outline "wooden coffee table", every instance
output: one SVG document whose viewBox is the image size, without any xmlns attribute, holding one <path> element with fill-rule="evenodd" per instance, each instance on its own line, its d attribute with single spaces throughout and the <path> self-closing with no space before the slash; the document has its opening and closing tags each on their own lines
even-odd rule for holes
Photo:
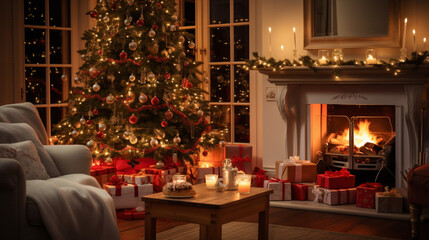
<svg viewBox="0 0 429 240">
<path fill-rule="evenodd" d="M 222 239 L 222 224 L 227 223 L 254 213 L 259 213 L 258 239 L 268 239 L 269 209 L 269 196 L 273 191 L 272 189 L 260 188 L 251 188 L 250 194 L 241 194 L 236 191 L 230 191 L 218 192 L 206 189 L 205 184 L 199 184 L 193 186 L 196 192 L 195 197 L 178 199 L 165 197 L 163 193 L 158 193 L 144 196 L 142 199 L 145 203 L 145 239 L 156 239 L 156 218 L 163 218 L 193 223 L 200 224 L 200 239 Z"/>
</svg>

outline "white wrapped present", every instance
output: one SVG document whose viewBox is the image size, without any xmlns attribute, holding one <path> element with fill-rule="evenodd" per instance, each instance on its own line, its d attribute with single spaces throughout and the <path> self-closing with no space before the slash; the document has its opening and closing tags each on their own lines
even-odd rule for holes
<svg viewBox="0 0 429 240">
<path fill-rule="evenodd" d="M 153 179 L 151 174 L 126 174 L 124 175 L 118 175 L 118 177 L 122 180 L 127 183 L 141 185 L 152 183 Z"/>
<path fill-rule="evenodd" d="M 270 196 L 270 200 L 283 200 L 283 201 L 292 199 L 291 188 L 291 184 L 290 182 L 286 182 L 286 180 L 272 179 L 268 180 L 264 180 L 264 188 L 268 188 L 273 189 L 273 193 Z"/>
<path fill-rule="evenodd" d="M 136 184 L 111 185 L 105 184 L 104 188 L 112 197 L 114 201 L 115 209 L 131 208 L 135 208 L 139 206 L 144 207 L 144 203 L 141 199 L 142 196 L 148 195 L 153 193 L 153 185 L 151 184 L 138 185 Z"/>
</svg>

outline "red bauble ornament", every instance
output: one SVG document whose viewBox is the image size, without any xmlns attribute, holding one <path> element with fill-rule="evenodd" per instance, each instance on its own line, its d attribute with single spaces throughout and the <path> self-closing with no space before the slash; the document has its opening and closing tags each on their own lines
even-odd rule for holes
<svg viewBox="0 0 429 240">
<path fill-rule="evenodd" d="M 164 114 L 165 118 L 169 120 L 170 119 L 173 117 L 173 113 L 169 110 Z"/>
<path fill-rule="evenodd" d="M 156 106 L 157 105 L 159 104 L 159 100 L 156 96 L 152 98 L 151 101 L 152 105 Z"/>
<path fill-rule="evenodd" d="M 97 131 L 96 137 L 100 140 L 104 138 L 104 136 L 105 136 L 103 131 L 99 131 L 98 133 Z"/>
<path fill-rule="evenodd" d="M 96 11 L 92 11 L 91 10 L 90 15 L 92 18 L 96 18 L 98 14 L 97 13 Z"/>
<path fill-rule="evenodd" d="M 186 67 L 190 66 L 189 65 L 189 62 L 185 62 L 184 65 Z"/>
<path fill-rule="evenodd" d="M 152 28 L 154 31 L 158 30 L 158 25 L 154 24 L 152 27 Z"/>
<path fill-rule="evenodd" d="M 171 75 L 169 73 L 165 73 L 164 75 L 164 79 L 170 79 Z"/>
<path fill-rule="evenodd" d="M 98 115 L 99 113 L 98 109 L 94 109 L 93 112 L 94 115 Z"/>
<path fill-rule="evenodd" d="M 130 116 L 129 121 L 132 125 L 133 124 L 137 123 L 137 119 L 138 120 L 136 116 L 133 114 L 134 115 Z"/>
<path fill-rule="evenodd" d="M 164 127 L 166 127 L 168 125 L 167 120 L 166 122 L 165 120 L 161 122 L 161 126 Z"/>
<path fill-rule="evenodd" d="M 93 122 L 93 120 L 90 119 L 86 120 L 87 127 L 88 126 L 90 126 Z"/>
<path fill-rule="evenodd" d="M 188 82 L 187 78 L 183 78 L 181 83 L 183 87 L 186 87 L 186 85 Z"/>
<path fill-rule="evenodd" d="M 119 55 L 120 58 L 123 59 L 127 59 L 128 58 L 128 54 L 123 50 L 122 51 Z"/>
<path fill-rule="evenodd" d="M 144 20 L 142 19 L 140 19 L 136 21 L 137 25 L 139 26 L 143 26 L 144 24 Z"/>
<path fill-rule="evenodd" d="M 99 50 L 98 54 L 101 55 L 103 54 L 103 51 L 101 50 Z"/>
<path fill-rule="evenodd" d="M 190 82 L 189 81 L 186 85 L 186 89 L 187 87 L 188 89 L 193 87 L 193 84 Z"/>
<path fill-rule="evenodd" d="M 206 150 L 204 150 L 202 154 L 204 155 L 202 156 L 207 156 L 208 155 L 208 151 Z"/>
<path fill-rule="evenodd" d="M 160 3 L 156 3 L 157 8 L 160 9 L 162 8 L 162 5 Z"/>
</svg>

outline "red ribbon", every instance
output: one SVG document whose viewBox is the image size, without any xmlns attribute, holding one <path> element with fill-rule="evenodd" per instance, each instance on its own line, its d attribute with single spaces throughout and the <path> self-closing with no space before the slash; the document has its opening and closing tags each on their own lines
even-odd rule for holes
<svg viewBox="0 0 429 240">
<path fill-rule="evenodd" d="M 382 185 L 379 183 L 371 183 L 367 182 L 367 183 L 360 184 L 359 187 L 374 188 L 382 188 Z"/>
<path fill-rule="evenodd" d="M 325 175 L 330 177 L 335 176 L 343 176 L 347 177 L 351 174 L 350 173 L 347 169 L 348 168 L 343 168 L 339 171 L 334 171 L 336 172 L 330 171 L 325 171 Z"/>
<path fill-rule="evenodd" d="M 272 179 L 268 180 L 268 183 L 273 182 L 277 182 L 282 184 L 282 199 L 284 202 L 285 198 L 285 183 L 291 182 L 288 180 L 290 179 L 282 180 L 278 179 L 280 178 L 270 178 Z"/>
<path fill-rule="evenodd" d="M 261 169 L 257 167 L 255 167 L 253 173 L 253 175 L 265 175 L 266 171 Z"/>
<path fill-rule="evenodd" d="M 161 169 L 166 170 L 168 170 L 168 174 L 170 174 L 170 169 L 176 169 L 176 174 L 179 171 L 177 166 L 176 163 L 175 163 L 172 161 L 168 162 L 166 162 L 164 163 L 164 167 Z"/>
<path fill-rule="evenodd" d="M 243 158 L 243 146 L 241 145 L 239 145 L 239 156 L 233 156 L 233 158 L 231 160 L 232 164 L 236 166 L 238 169 L 239 170 L 244 171 L 243 161 L 248 162 L 251 160 L 247 157 Z"/>
<path fill-rule="evenodd" d="M 115 196 L 121 196 L 121 190 L 122 186 L 126 186 L 127 184 L 122 180 L 124 179 L 119 179 L 117 175 L 113 175 L 109 180 L 107 184 L 107 185 L 111 185 L 115 186 Z"/>
<path fill-rule="evenodd" d="M 153 182 L 152 180 L 153 187 L 155 192 L 161 192 L 162 190 L 161 175 L 160 177 L 159 173 L 155 173 L 154 175 L 153 173 Z"/>
</svg>

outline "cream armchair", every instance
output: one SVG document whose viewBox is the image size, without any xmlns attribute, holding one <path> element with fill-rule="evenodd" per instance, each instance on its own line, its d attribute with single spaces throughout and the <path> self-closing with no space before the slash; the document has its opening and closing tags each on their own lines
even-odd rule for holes
<svg viewBox="0 0 429 240">
<path fill-rule="evenodd" d="M 19 140 L 31 140 L 35 145 L 46 171 L 50 178 L 46 181 L 51 181 L 60 178 L 70 182 L 76 186 L 86 185 L 89 190 L 99 193 L 101 201 L 91 205 L 101 205 L 94 208 L 99 211 L 104 210 L 104 212 L 96 213 L 91 213 L 91 215 L 98 214 L 100 219 L 93 228 L 102 228 L 104 223 L 110 236 L 108 239 L 118 239 L 119 235 L 116 224 L 116 217 L 112 198 L 106 193 L 104 196 L 104 192 L 94 178 L 90 176 L 91 153 L 87 147 L 82 145 L 48 145 L 48 137 L 37 110 L 33 104 L 29 103 L 19 103 L 0 106 L 0 127 L 7 128 L 9 123 L 12 127 L 18 123 L 22 123 L 24 127 L 28 125 L 34 130 L 36 137 L 32 138 L 27 131 L 19 132 L 9 136 L 0 136 L 0 144 L 13 143 Z M 46 224 L 52 219 L 47 218 L 35 201 L 26 195 L 32 191 L 28 188 L 44 184 L 45 180 L 26 180 L 26 175 L 20 162 L 12 158 L 0 158 L 0 232 L 3 239 L 55 239 Z M 52 160 L 49 164 L 43 161 L 42 155 L 47 153 Z M 82 236 L 78 239 L 91 239 L 92 237 L 86 238 L 86 233 L 82 232 Z M 53 205 L 58 204 L 53 197 Z M 77 219 L 84 221 L 86 219 Z M 67 199 L 71 201 L 74 199 Z"/>
</svg>

